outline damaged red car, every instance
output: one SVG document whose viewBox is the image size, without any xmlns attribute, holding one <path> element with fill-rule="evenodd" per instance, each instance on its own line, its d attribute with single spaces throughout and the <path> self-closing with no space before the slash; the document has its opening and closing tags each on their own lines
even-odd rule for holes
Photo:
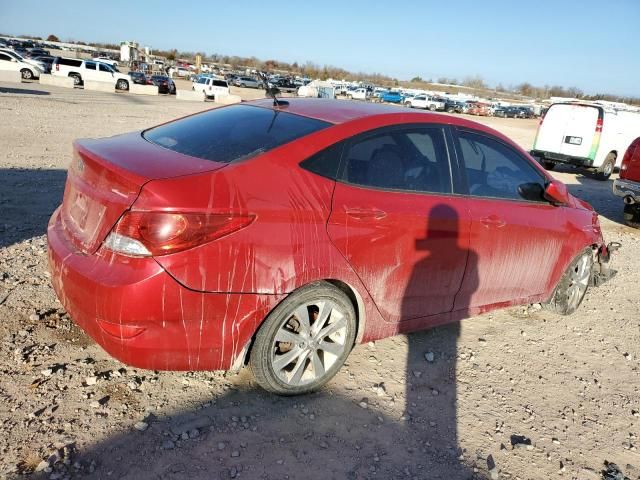
<svg viewBox="0 0 640 480">
<path fill-rule="evenodd" d="M 139 368 L 166 370 L 234 370 L 248 364 L 260 386 L 279 394 L 299 394 L 317 389 L 336 374 L 355 344 L 435 326 L 506 306 L 541 302 L 562 315 L 577 310 L 588 288 L 609 278 L 610 248 L 604 243 L 596 212 L 541 168 L 526 152 L 495 130 L 460 118 L 379 105 L 317 99 L 293 99 L 275 104 L 269 99 L 214 109 L 141 131 L 103 139 L 76 141 L 62 205 L 53 214 L 48 228 L 49 260 L 55 292 L 75 322 L 116 359 Z"/>
</svg>

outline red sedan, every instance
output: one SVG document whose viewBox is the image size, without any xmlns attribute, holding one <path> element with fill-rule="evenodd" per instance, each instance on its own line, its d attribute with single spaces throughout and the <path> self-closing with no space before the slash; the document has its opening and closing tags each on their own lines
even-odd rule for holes
<svg viewBox="0 0 640 480">
<path fill-rule="evenodd" d="M 62 206 L 53 214 L 48 228 L 49 258 L 55 292 L 74 320 L 113 357 L 139 368 L 175 370 L 237 369 L 248 363 L 259 385 L 283 395 L 309 392 L 327 382 L 341 366 L 355 344 L 431 327 L 510 305 L 543 302 L 555 311 L 567 315 L 577 309 L 589 285 L 608 278 L 609 248 L 604 244 L 596 212 L 538 166 L 527 153 L 496 131 L 463 119 L 387 106 L 317 99 L 294 99 L 277 107 L 269 100 L 214 109 L 142 131 L 105 139 L 76 141 Z"/>
</svg>

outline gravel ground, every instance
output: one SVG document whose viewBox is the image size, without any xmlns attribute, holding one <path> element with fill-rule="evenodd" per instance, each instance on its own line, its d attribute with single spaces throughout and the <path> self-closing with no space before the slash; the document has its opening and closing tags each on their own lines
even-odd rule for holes
<svg viewBox="0 0 640 480">
<path fill-rule="evenodd" d="M 638 389 L 640 349 L 639 232 L 621 225 L 622 203 L 611 194 L 611 185 L 568 170 L 556 174 L 578 195 L 592 203 L 601 214 L 605 237 L 624 244 L 616 260 L 618 275 L 608 284 L 590 291 L 578 312 L 569 318 L 552 315 L 535 305 L 493 312 L 446 327 L 357 346 L 336 379 L 319 393 L 299 398 L 278 398 L 258 390 L 245 370 L 238 374 L 153 372 L 128 367 L 110 358 L 74 325 L 53 294 L 47 273 L 45 227 L 52 210 L 60 203 L 72 139 L 80 137 L 102 137 L 145 127 L 212 106 L 164 97 L 141 97 L 45 87 L 36 84 L 0 85 L 0 305 L 0 477 L 87 478 L 406 479 L 465 479 L 469 478 L 540 479 L 639 479 L 640 395 Z M 482 119 L 529 149 L 535 133 L 535 120 Z"/>
</svg>

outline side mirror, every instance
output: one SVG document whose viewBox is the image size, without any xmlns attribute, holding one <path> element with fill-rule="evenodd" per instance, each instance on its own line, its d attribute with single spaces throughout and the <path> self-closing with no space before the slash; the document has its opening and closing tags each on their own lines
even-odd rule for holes
<svg viewBox="0 0 640 480">
<path fill-rule="evenodd" d="M 554 180 L 548 183 L 544 191 L 544 198 L 554 205 L 558 206 L 565 205 L 569 204 L 569 193 L 567 188 L 565 184 L 556 180 Z"/>
<path fill-rule="evenodd" d="M 518 186 L 518 192 L 523 199 L 531 201 L 537 201 L 546 200 L 544 195 L 545 191 L 543 186 L 539 183 L 535 182 L 525 183 Z"/>
</svg>

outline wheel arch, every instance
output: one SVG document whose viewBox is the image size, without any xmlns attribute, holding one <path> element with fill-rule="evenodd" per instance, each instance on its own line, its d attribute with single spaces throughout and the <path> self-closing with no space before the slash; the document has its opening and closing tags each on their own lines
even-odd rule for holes
<svg viewBox="0 0 640 480">
<path fill-rule="evenodd" d="M 281 300 L 274 304 L 267 314 L 261 320 L 257 325 L 252 335 L 239 352 L 232 362 L 231 372 L 238 372 L 242 367 L 247 365 L 249 360 L 251 351 L 255 341 L 256 335 L 266 319 L 277 306 L 286 298 L 295 292 L 314 283 L 322 282 L 326 282 L 336 287 L 346 294 L 353 306 L 356 318 L 356 332 L 354 344 L 361 343 L 365 331 L 366 321 L 366 316 L 364 303 L 362 298 L 358 291 L 351 285 L 341 280 L 328 278 L 330 279 L 322 279 L 307 283 L 298 287 L 285 295 Z"/>
</svg>

